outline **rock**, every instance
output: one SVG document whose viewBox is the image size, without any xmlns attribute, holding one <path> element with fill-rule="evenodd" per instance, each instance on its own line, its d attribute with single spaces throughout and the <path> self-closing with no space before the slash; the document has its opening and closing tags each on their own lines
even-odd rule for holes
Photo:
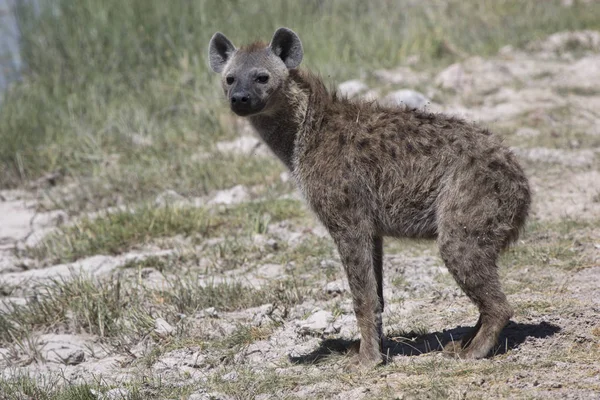
<svg viewBox="0 0 600 400">
<path fill-rule="evenodd" d="M 279 247 L 279 243 L 276 239 L 272 238 L 268 238 L 264 235 L 260 234 L 255 234 L 253 237 L 253 243 L 258 247 L 260 247 L 267 251 L 275 251 L 280 248 Z"/>
<path fill-rule="evenodd" d="M 368 86 L 363 82 L 359 80 L 349 80 L 338 85 L 338 92 L 342 95 L 351 98 L 356 96 L 363 92 L 368 91 Z"/>
<path fill-rule="evenodd" d="M 185 358 L 182 363 L 185 366 L 198 369 L 206 364 L 206 356 L 202 354 L 198 351 L 197 351 L 195 352 L 194 352 L 190 355 L 186 357 Z"/>
<path fill-rule="evenodd" d="M 254 316 L 252 320 L 252 326 L 260 326 L 268 324 L 275 322 L 279 324 L 284 324 L 284 315 L 283 311 L 276 307 L 272 304 L 266 304 L 261 306 L 260 305 L 258 312 Z"/>
<path fill-rule="evenodd" d="M 326 293 L 331 294 L 340 294 L 345 290 L 343 286 L 343 282 L 340 280 L 336 281 L 333 281 L 326 284 L 325 289 Z"/>
<path fill-rule="evenodd" d="M 162 356 L 152 364 L 151 368 L 154 373 L 158 374 L 162 377 L 171 376 L 179 376 L 183 374 L 194 380 L 198 379 L 202 373 L 202 370 L 207 367 L 206 356 L 202 354 L 202 351 L 199 351 L 192 348 L 181 348 L 183 349 L 174 350 L 167 353 Z"/>
<path fill-rule="evenodd" d="M 202 313 L 204 317 L 213 318 L 219 318 L 219 316 L 218 312 L 215 307 L 210 307 L 203 310 Z"/>
<path fill-rule="evenodd" d="M 166 190 L 157 196 L 155 200 L 155 205 L 159 206 L 163 206 L 170 205 L 175 203 L 184 201 L 186 199 L 181 195 L 173 190 Z"/>
<path fill-rule="evenodd" d="M 284 266 L 280 264 L 268 263 L 257 267 L 254 275 L 260 278 L 267 279 L 274 279 L 282 277 L 284 274 Z"/>
<path fill-rule="evenodd" d="M 345 314 L 335 320 L 332 326 L 333 331 L 338 334 L 342 337 L 347 338 L 351 338 L 355 337 L 358 333 L 358 328 L 356 318 L 354 314 Z"/>
<path fill-rule="evenodd" d="M 318 310 L 308 317 L 306 320 L 302 321 L 299 329 L 299 333 L 303 335 L 320 335 L 325 332 L 330 325 L 334 318 L 331 312 L 323 310 Z"/>
<path fill-rule="evenodd" d="M 63 362 L 67 365 L 77 365 L 81 363 L 85 360 L 85 353 L 81 350 L 76 350 L 67 356 L 67 358 Z"/>
<path fill-rule="evenodd" d="M 209 203 L 213 205 L 218 204 L 223 204 L 227 205 L 236 204 L 245 201 L 249 195 L 246 188 L 242 185 L 237 185 L 229 189 L 218 191 Z"/>
<path fill-rule="evenodd" d="M 153 141 L 152 137 L 148 135 L 143 135 L 138 133 L 134 133 L 130 135 L 130 138 L 132 142 L 135 146 L 142 147 L 148 147 L 152 145 L 153 145 Z"/>
<path fill-rule="evenodd" d="M 271 250 L 278 250 L 279 246 L 279 245 L 276 239 L 270 238 L 269 240 L 268 238 L 265 244 L 266 249 Z"/>
<path fill-rule="evenodd" d="M 91 353 L 98 358 L 105 356 L 105 352 L 95 343 L 93 338 L 86 335 L 60 334 L 45 334 L 36 337 L 36 345 L 41 356 L 48 362 L 63 365 L 77 365 L 81 363 L 85 360 L 85 352 Z"/>
<path fill-rule="evenodd" d="M 154 332 L 160 337 L 164 338 L 169 336 L 174 333 L 175 328 L 168 323 L 168 322 L 161 318 L 157 318 L 155 321 L 155 327 Z"/>
<path fill-rule="evenodd" d="M 407 89 L 397 91 L 393 92 L 384 97 L 383 103 L 392 105 L 397 106 L 404 104 L 409 108 L 416 108 L 418 109 L 423 108 L 429 104 L 430 100 L 426 96 L 419 92 L 413 90 Z"/>
<path fill-rule="evenodd" d="M 49 224 L 59 226 L 63 225 L 71 219 L 68 213 L 62 210 L 55 210 L 47 213 L 41 214 L 41 218 L 36 218 L 34 221 L 34 225 L 38 219 L 41 219 L 41 224 Z"/>
<path fill-rule="evenodd" d="M 235 381 L 238 379 L 239 375 L 236 371 L 232 371 L 223 375 L 222 374 L 222 379 L 226 381 Z"/>
</svg>

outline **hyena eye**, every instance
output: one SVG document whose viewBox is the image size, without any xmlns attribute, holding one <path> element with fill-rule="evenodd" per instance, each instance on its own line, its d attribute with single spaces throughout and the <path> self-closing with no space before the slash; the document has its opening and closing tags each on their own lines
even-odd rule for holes
<svg viewBox="0 0 600 400">
<path fill-rule="evenodd" d="M 259 75 L 256 79 L 257 82 L 262 83 L 267 83 L 269 79 L 269 76 L 267 75 Z"/>
<path fill-rule="evenodd" d="M 231 76 L 228 76 L 226 79 L 226 83 L 229 85 L 233 84 L 233 83 L 235 80 L 235 78 Z"/>
</svg>

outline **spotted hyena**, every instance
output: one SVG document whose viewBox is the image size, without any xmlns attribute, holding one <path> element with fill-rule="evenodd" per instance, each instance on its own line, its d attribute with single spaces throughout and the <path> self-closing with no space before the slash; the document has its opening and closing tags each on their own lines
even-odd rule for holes
<svg viewBox="0 0 600 400">
<path fill-rule="evenodd" d="M 237 49 L 222 33 L 216 33 L 209 43 L 209 57 L 212 70 L 221 74 L 223 91 L 233 112 L 248 119 L 263 140 L 290 171 L 307 202 L 335 241 L 348 279 L 361 338 L 358 360 L 366 366 L 381 362 L 382 316 L 384 305 L 382 285 L 382 245 L 384 236 L 436 239 L 443 261 L 458 284 L 479 309 L 480 317 L 472 333 L 463 339 L 456 351 L 461 358 L 483 358 L 490 352 L 513 312 L 500 286 L 496 263 L 499 253 L 515 240 L 526 219 L 530 204 L 530 192 L 527 180 L 514 155 L 487 129 L 455 117 L 399 107 L 386 107 L 373 102 L 350 100 L 326 88 L 322 80 L 314 74 L 298 69 L 303 57 L 303 48 L 299 38 L 291 29 L 279 28 L 269 43 L 255 43 Z"/>
</svg>

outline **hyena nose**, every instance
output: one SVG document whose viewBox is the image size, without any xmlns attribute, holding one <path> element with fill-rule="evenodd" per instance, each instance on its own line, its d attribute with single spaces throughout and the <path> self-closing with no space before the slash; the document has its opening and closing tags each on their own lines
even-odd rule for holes
<svg viewBox="0 0 600 400">
<path fill-rule="evenodd" d="M 250 97 L 248 93 L 236 93 L 231 96 L 231 103 L 232 105 L 247 104 L 249 103 Z"/>
<path fill-rule="evenodd" d="M 238 115 L 243 116 L 249 115 L 252 111 L 252 103 L 250 95 L 248 92 L 239 92 L 232 94 L 230 100 L 230 104 L 232 111 Z"/>
</svg>

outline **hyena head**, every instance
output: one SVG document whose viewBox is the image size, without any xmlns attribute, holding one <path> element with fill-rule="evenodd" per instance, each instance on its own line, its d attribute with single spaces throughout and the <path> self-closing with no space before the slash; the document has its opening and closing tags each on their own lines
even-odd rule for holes
<svg viewBox="0 0 600 400">
<path fill-rule="evenodd" d="M 210 41 L 209 48 L 209 58 L 211 69 L 216 72 L 221 74 L 222 87 L 233 112 L 240 116 L 248 116 L 269 112 L 277 102 L 276 100 L 285 84 L 289 74 L 289 69 L 297 68 L 301 62 L 303 55 L 303 48 L 299 38 L 292 30 L 285 28 L 280 28 L 275 33 L 269 45 L 256 43 L 245 48 L 237 49 L 222 33 L 218 32 L 214 34 Z"/>
</svg>

